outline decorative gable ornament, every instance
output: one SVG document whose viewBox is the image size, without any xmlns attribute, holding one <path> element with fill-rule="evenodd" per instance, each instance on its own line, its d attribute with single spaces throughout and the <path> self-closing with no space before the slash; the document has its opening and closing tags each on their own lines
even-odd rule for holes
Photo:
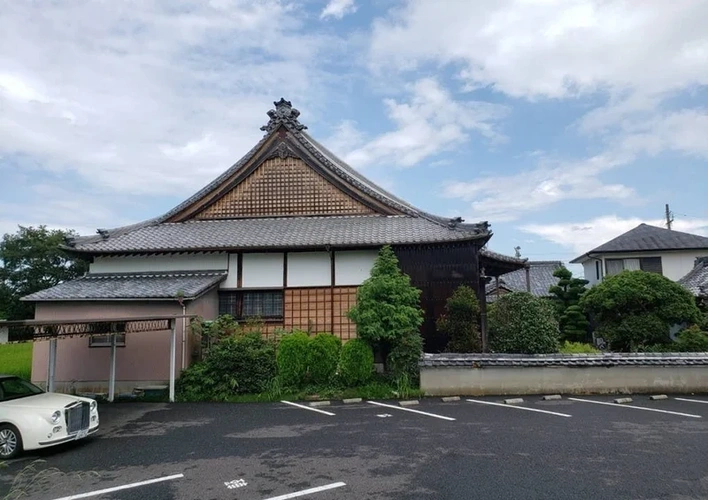
<svg viewBox="0 0 708 500">
<path fill-rule="evenodd" d="M 268 110 L 267 114 L 270 118 L 269 123 L 259 128 L 267 134 L 277 129 L 280 125 L 284 125 L 288 128 L 295 131 L 301 131 L 308 128 L 297 120 L 301 112 L 293 107 L 290 101 L 287 101 L 281 97 L 280 101 L 274 102 L 275 109 Z"/>
</svg>

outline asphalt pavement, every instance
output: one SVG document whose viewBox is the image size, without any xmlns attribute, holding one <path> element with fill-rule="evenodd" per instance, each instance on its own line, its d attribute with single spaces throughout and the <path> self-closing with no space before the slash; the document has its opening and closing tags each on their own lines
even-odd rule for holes
<svg viewBox="0 0 708 500">
<path fill-rule="evenodd" d="M 617 396 L 567 396 L 555 401 L 542 401 L 540 396 L 524 396 L 524 403 L 509 405 L 500 398 L 464 398 L 447 403 L 438 398 L 425 398 L 417 405 L 402 407 L 398 401 L 365 401 L 349 404 L 334 400 L 330 406 L 311 408 L 308 403 L 228 404 L 167 404 L 121 403 L 100 405 L 101 431 L 93 438 L 23 456 L 0 470 L 0 499 L 13 488 L 23 490 L 27 498 L 45 500 L 89 498 L 112 499 L 213 499 L 282 500 L 293 498 L 320 500 L 345 499 L 674 499 L 708 499 L 708 396 L 676 396 L 653 402 L 646 396 L 633 396 L 633 403 L 619 405 L 612 403 Z"/>
</svg>

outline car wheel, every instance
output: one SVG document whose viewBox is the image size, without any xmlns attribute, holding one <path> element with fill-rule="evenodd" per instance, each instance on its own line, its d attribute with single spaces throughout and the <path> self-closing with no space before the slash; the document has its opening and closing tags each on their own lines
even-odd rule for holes
<svg viewBox="0 0 708 500">
<path fill-rule="evenodd" d="M 22 440 L 19 431 L 13 426 L 9 424 L 0 424 L 0 459 L 5 459 L 5 460 L 13 458 L 19 454 L 22 450 Z"/>
</svg>

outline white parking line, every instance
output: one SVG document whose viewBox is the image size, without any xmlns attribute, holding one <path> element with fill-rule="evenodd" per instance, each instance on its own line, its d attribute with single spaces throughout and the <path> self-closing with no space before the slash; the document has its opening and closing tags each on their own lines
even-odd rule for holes
<svg viewBox="0 0 708 500">
<path fill-rule="evenodd" d="M 624 404 L 620 404 L 608 402 L 604 402 L 570 397 L 569 396 L 568 400 L 598 404 L 603 405 L 614 406 L 624 408 L 629 408 L 660 413 L 669 414 L 694 418 L 703 418 L 699 415 L 689 414 L 653 408 L 649 408 L 643 407 Z"/>
<path fill-rule="evenodd" d="M 410 412 L 424 415 L 445 420 L 450 421 L 454 421 L 457 419 L 449 417 L 435 414 L 412 409 L 372 401 L 367 402 L 371 404 L 403 411 L 407 411 Z"/>
<path fill-rule="evenodd" d="M 700 400 L 681 398 L 674 398 L 675 400 L 687 402 L 692 402 L 697 403 L 708 404 L 708 401 L 704 400 Z"/>
<path fill-rule="evenodd" d="M 56 500 L 73 500 L 91 497 L 113 492 L 137 487 L 157 483 L 176 479 L 183 478 L 183 474 L 177 474 L 169 476 L 163 477 L 145 481 L 133 483 L 121 486 L 104 489 L 55 499 Z"/>
<path fill-rule="evenodd" d="M 563 413 L 555 412 L 533 408 L 524 407 L 512 405 L 480 400 L 466 399 L 466 401 L 476 403 L 503 407 L 529 411 L 543 413 L 563 417 L 572 417 L 572 415 Z"/>
<path fill-rule="evenodd" d="M 294 406 L 300 408 L 320 413 L 331 416 L 335 416 L 335 414 L 330 412 L 307 406 L 284 400 L 280 402 L 282 403 Z"/>
<path fill-rule="evenodd" d="M 338 482 L 331 484 L 313 488 L 279 496 L 275 497 L 270 497 L 264 500 L 286 500 L 303 496 L 324 491 L 341 487 L 347 484 L 343 482 Z"/>
</svg>

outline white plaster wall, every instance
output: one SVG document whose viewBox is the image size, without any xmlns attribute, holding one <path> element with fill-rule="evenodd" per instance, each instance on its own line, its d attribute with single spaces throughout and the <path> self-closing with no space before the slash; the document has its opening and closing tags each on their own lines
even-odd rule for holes
<svg viewBox="0 0 708 500">
<path fill-rule="evenodd" d="M 378 254 L 377 250 L 363 250 L 359 251 L 347 251 L 335 252 L 335 286 L 344 286 L 359 285 L 369 278 L 371 269 Z"/>
<path fill-rule="evenodd" d="M 242 282 L 242 287 L 247 288 L 280 287 L 284 285 L 283 281 L 284 273 L 284 253 L 243 253 Z"/>
<path fill-rule="evenodd" d="M 288 287 L 312 286 L 331 286 L 331 258 L 329 252 L 292 252 L 287 255 L 288 260 L 287 273 L 287 283 Z"/>
<path fill-rule="evenodd" d="M 592 259 L 583 263 L 584 279 L 588 280 L 589 282 L 588 286 L 592 286 L 598 283 L 602 280 L 603 269 L 600 269 L 600 280 L 597 279 L 596 260 Z M 600 264 L 603 266 L 603 263 Z"/>
<path fill-rule="evenodd" d="M 673 281 L 677 281 L 694 268 L 695 260 L 697 257 L 708 256 L 708 249 L 703 250 L 679 251 L 653 252 L 613 254 L 608 254 L 603 257 L 603 271 L 605 268 L 605 259 L 627 259 L 645 257 L 656 257 L 661 256 L 662 260 L 662 269 L 663 275 Z"/>
<path fill-rule="evenodd" d="M 226 270 L 228 266 L 228 257 L 226 253 L 197 253 L 195 254 L 155 255 L 145 256 L 122 256 L 96 257 L 89 267 L 89 273 L 115 273 L 146 272 L 200 270 Z"/>
<path fill-rule="evenodd" d="M 237 288 L 238 284 L 238 254 L 228 254 L 228 274 L 226 279 L 220 284 L 220 288 Z"/>
</svg>

